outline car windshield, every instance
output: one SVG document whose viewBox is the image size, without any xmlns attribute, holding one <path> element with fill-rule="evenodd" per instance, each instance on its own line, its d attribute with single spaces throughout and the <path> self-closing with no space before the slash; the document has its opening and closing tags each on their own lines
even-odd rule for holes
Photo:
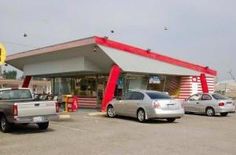
<svg viewBox="0 0 236 155">
<path fill-rule="evenodd" d="M 24 99 L 32 99 L 32 96 L 29 90 L 19 89 L 15 89 L 17 90 L 4 90 L 0 91 L 0 100 L 9 100 Z"/>
<path fill-rule="evenodd" d="M 230 98 L 224 96 L 220 94 L 215 94 L 217 93 L 213 94 L 212 93 L 213 98 L 217 100 L 225 100 Z"/>
<path fill-rule="evenodd" d="M 147 92 L 146 94 L 152 99 L 170 99 L 172 98 L 168 95 L 164 93 L 154 92 Z"/>
</svg>

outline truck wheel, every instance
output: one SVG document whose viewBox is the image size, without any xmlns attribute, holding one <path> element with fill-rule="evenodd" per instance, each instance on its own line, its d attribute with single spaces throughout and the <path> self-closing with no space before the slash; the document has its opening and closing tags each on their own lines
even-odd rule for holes
<svg viewBox="0 0 236 155">
<path fill-rule="evenodd" d="M 40 130 L 46 130 L 48 128 L 49 124 L 49 122 L 44 122 L 46 123 L 39 123 L 37 124 Z"/>
<path fill-rule="evenodd" d="M 3 115 L 1 118 L 0 123 L 0 127 L 2 132 L 6 133 L 9 132 L 12 126 L 11 125 L 7 120 L 5 116 Z"/>
</svg>

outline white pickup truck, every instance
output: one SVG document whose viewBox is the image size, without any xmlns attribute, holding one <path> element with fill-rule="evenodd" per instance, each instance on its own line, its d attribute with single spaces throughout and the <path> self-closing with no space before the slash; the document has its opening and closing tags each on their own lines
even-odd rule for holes
<svg viewBox="0 0 236 155">
<path fill-rule="evenodd" d="M 29 88 L 24 88 L 12 89 L 10 88 L 6 88 L 4 89 L 0 89 L 0 128 L 2 132 L 9 132 L 14 124 L 25 124 L 34 123 L 38 125 L 39 129 L 43 130 L 47 129 L 49 124 L 49 120 L 57 120 L 58 118 L 59 107 L 56 101 L 38 101 L 34 100 L 33 96 Z"/>
</svg>

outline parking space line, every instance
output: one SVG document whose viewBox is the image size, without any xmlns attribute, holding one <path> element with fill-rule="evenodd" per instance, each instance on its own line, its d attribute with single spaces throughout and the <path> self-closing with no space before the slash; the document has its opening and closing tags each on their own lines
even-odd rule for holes
<svg viewBox="0 0 236 155">
<path fill-rule="evenodd" d="M 70 127 L 62 125 L 57 124 L 59 123 L 52 122 L 54 123 L 50 123 L 53 124 L 55 126 L 61 127 L 66 129 L 70 129 L 70 130 L 84 132 L 88 132 L 88 130 L 79 129 L 79 128 Z"/>
</svg>

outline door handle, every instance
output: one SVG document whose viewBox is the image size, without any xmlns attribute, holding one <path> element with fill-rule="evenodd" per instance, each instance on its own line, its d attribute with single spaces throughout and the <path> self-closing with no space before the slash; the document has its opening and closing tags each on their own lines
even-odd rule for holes
<svg viewBox="0 0 236 155">
<path fill-rule="evenodd" d="M 196 104 L 199 104 L 199 102 L 196 102 Z"/>
</svg>

